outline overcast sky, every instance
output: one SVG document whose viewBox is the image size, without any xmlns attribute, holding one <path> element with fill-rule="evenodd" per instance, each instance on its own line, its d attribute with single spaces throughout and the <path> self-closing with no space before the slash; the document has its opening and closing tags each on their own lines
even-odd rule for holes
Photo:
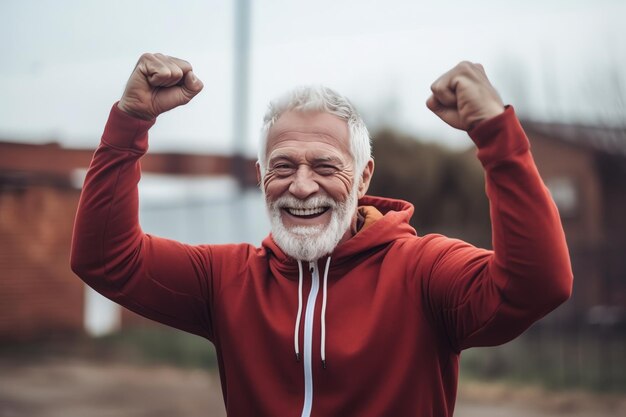
<svg viewBox="0 0 626 417">
<path fill-rule="evenodd" d="M 325 83 L 351 98 L 366 118 L 372 129 L 385 123 L 424 138 L 460 147 L 469 143 L 464 134 L 446 126 L 424 107 L 432 80 L 463 59 L 482 63 L 504 99 L 528 117 L 569 121 L 586 121 L 617 117 L 612 113 L 623 112 L 626 78 L 626 2 L 605 0 L 445 1 L 408 1 L 321 0 L 301 2 L 289 0 L 252 0 L 249 144 L 254 155 L 257 132 L 268 100 L 296 84 Z M 3 0 L 0 4 L 0 139 L 39 142 L 57 140 L 69 146 L 92 147 L 96 146 L 111 105 L 117 100 L 134 65 L 141 52 L 160 52 L 189 60 L 206 89 L 187 106 L 161 116 L 151 133 L 151 149 L 227 153 L 232 147 L 234 1 L 143 0 L 137 1 L 54 0 Z"/>
</svg>

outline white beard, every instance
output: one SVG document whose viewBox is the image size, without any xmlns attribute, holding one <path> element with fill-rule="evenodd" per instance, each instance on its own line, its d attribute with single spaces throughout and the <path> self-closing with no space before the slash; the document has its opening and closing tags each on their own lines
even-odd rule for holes
<svg viewBox="0 0 626 417">
<path fill-rule="evenodd" d="M 266 196 L 266 203 L 270 219 L 273 239 L 285 254 L 297 260 L 306 261 L 314 261 L 333 251 L 349 228 L 357 207 L 358 197 L 358 182 L 356 182 L 346 202 L 338 202 L 328 197 L 320 196 L 310 198 L 306 200 L 300 200 L 291 196 L 283 196 L 274 201 L 269 201 Z M 330 206 L 331 218 L 326 226 L 319 225 L 315 226 L 295 226 L 287 228 L 282 222 L 281 209 L 285 207 L 300 208 L 315 208 L 322 206 Z"/>
</svg>

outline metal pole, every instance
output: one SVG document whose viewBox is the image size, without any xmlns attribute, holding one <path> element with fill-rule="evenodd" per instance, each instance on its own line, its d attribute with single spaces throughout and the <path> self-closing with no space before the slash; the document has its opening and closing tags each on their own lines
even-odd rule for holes
<svg viewBox="0 0 626 417">
<path fill-rule="evenodd" d="M 245 186 L 245 167 L 244 162 L 246 146 L 246 136 L 248 132 L 249 106 L 249 65 L 250 43 L 250 0 L 237 0 L 235 6 L 235 13 L 234 76 L 234 97 L 233 120 L 233 158 L 232 173 L 238 184 L 238 194 L 235 199 L 233 213 L 233 231 L 238 241 L 246 241 L 247 221 L 244 198 Z"/>
<path fill-rule="evenodd" d="M 250 41 L 250 0 L 237 0 L 235 14 L 235 38 L 234 61 L 234 109 L 233 122 L 234 144 L 234 152 L 235 156 L 243 157 L 245 153 L 245 141 L 247 132 L 249 111 L 248 99 L 249 93 L 249 63 Z M 239 181 L 244 181 L 242 176 Z"/>
</svg>

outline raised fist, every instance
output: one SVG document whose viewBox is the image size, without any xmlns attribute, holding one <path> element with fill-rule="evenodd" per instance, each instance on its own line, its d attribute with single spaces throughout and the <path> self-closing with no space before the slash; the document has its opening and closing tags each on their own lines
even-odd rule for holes
<svg viewBox="0 0 626 417">
<path fill-rule="evenodd" d="M 132 116 L 147 120 L 154 119 L 160 114 L 187 103 L 202 90 L 203 84 L 194 74 L 191 66 L 187 61 L 157 53 L 153 54 L 146 53 L 141 56 L 127 83 L 125 90 L 118 104 L 119 108 Z"/>
<path fill-rule="evenodd" d="M 482 65 L 463 61 L 437 79 L 431 86 L 432 94 L 426 102 L 427 107 L 445 122 L 454 128 L 469 131 L 482 121 L 496 116 L 504 112 L 504 105 L 498 93 L 488 79 Z"/>
</svg>

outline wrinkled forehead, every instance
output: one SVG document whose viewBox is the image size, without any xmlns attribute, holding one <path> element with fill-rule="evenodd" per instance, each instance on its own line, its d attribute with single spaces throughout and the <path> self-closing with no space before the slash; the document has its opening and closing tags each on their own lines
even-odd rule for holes
<svg viewBox="0 0 626 417">
<path fill-rule="evenodd" d="M 321 142 L 335 147 L 341 152 L 351 155 L 350 148 L 350 134 L 347 122 L 339 117 L 325 112 L 317 111 L 292 111 L 284 112 L 268 131 L 266 150 L 266 156 L 270 154 L 274 148 L 286 142 L 295 143 L 298 141 L 305 142 Z"/>
</svg>

